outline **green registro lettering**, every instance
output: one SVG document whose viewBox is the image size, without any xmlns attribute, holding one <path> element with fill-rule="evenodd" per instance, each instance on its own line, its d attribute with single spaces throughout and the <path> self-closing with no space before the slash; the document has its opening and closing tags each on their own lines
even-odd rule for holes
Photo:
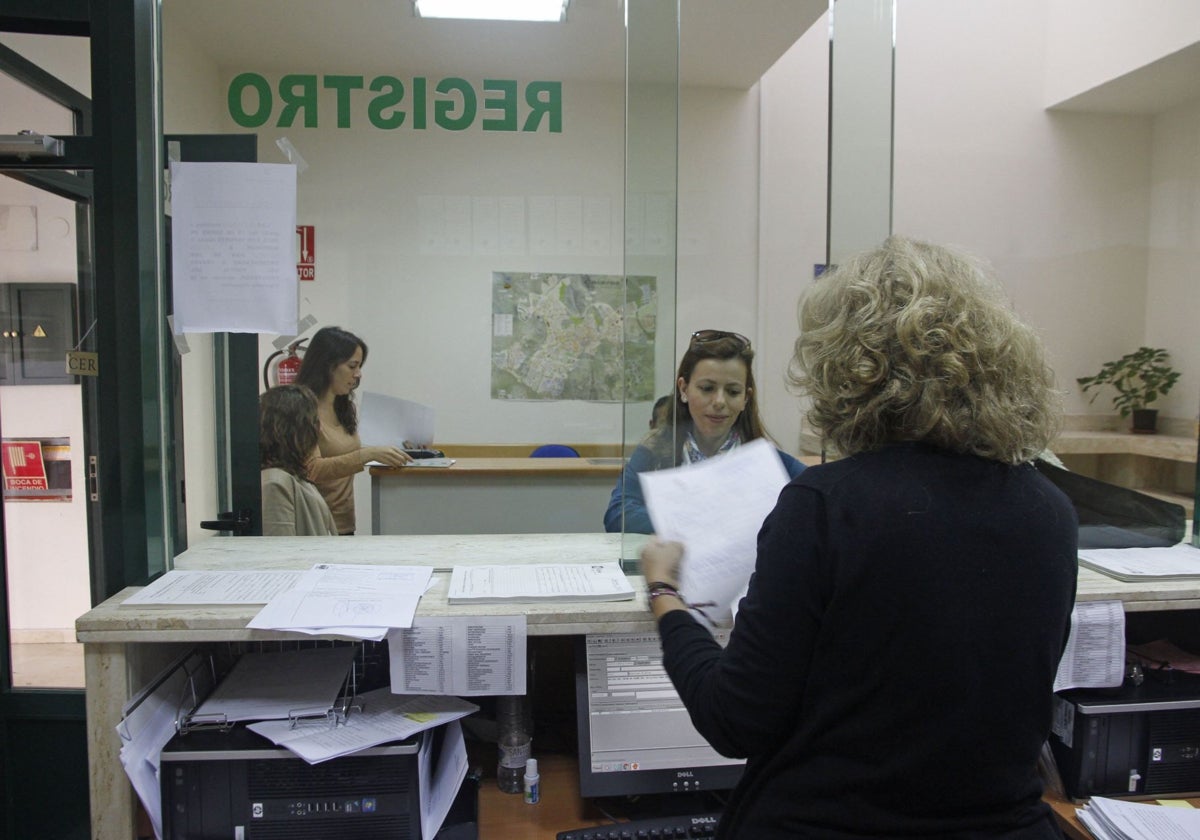
<svg viewBox="0 0 1200 840">
<path fill-rule="evenodd" d="M 229 115 L 240 127 L 255 128 L 271 125 L 280 128 L 334 126 L 343 130 L 366 124 L 380 130 L 427 130 L 431 127 L 456 133 L 475 128 L 486 132 L 562 133 L 562 82 L 534 81 L 522 84 L 515 80 L 486 79 L 479 83 L 455 76 L 435 80 L 415 76 L 409 82 L 388 74 L 370 78 L 351 75 L 283 74 L 274 85 L 265 75 L 245 71 L 233 77 L 226 92 Z"/>
</svg>

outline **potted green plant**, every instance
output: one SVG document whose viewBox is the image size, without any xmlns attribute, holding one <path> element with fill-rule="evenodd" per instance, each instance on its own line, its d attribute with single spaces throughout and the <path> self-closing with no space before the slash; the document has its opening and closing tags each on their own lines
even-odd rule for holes
<svg viewBox="0 0 1200 840">
<path fill-rule="evenodd" d="M 1112 403 L 1122 417 L 1133 415 L 1131 431 L 1137 433 L 1152 433 L 1156 432 L 1157 410 L 1148 406 L 1169 392 L 1181 375 L 1168 364 L 1168 352 L 1164 349 L 1144 346 L 1113 361 L 1105 362 L 1096 375 L 1078 378 L 1077 382 L 1084 393 L 1110 384 L 1117 392 Z M 1093 394 L 1090 401 L 1094 401 L 1098 394 Z"/>
</svg>

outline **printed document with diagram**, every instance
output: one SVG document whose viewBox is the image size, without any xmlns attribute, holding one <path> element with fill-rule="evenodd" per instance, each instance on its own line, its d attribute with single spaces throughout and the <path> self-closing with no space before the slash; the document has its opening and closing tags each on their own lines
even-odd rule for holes
<svg viewBox="0 0 1200 840">
<path fill-rule="evenodd" d="M 321 563 L 304 573 L 292 588 L 275 596 L 246 626 L 253 629 L 283 629 L 314 634 L 335 634 L 380 640 L 389 628 L 410 626 L 420 598 L 428 587 L 433 569 L 427 566 L 406 566 L 339 564 Z"/>
</svg>

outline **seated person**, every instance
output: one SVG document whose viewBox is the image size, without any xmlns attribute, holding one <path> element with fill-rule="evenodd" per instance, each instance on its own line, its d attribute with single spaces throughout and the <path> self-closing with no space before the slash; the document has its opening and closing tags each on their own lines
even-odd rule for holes
<svg viewBox="0 0 1200 840">
<path fill-rule="evenodd" d="M 264 392 L 259 399 L 260 431 L 259 438 L 261 473 L 263 536 L 336 536 L 337 532 L 329 507 L 318 489 L 307 477 L 307 464 L 317 444 L 320 428 L 316 397 L 310 389 L 301 385 L 281 385 Z"/>
<path fill-rule="evenodd" d="M 749 340 L 740 334 L 716 330 L 702 330 L 694 333 L 679 366 L 674 404 L 669 415 L 678 421 L 659 426 L 635 449 L 617 482 L 604 517 L 605 530 L 610 532 L 653 533 L 638 477 L 640 472 L 673 467 L 700 461 L 767 435 L 758 413 L 752 369 L 754 354 Z M 778 452 L 790 478 L 796 478 L 805 467 L 789 454 Z"/>
<path fill-rule="evenodd" d="M 649 429 L 652 431 L 658 428 L 668 425 L 671 421 L 672 394 L 667 394 L 659 398 L 654 404 L 651 417 L 649 423 Z"/>
</svg>

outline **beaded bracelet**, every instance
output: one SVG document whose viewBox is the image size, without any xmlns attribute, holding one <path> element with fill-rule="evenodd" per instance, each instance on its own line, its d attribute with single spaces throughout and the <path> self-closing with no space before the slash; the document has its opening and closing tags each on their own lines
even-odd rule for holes
<svg viewBox="0 0 1200 840">
<path fill-rule="evenodd" d="M 664 582 L 657 581 L 647 584 L 648 601 L 652 603 L 655 598 L 663 596 L 671 596 L 683 600 L 678 590 L 674 585 Z"/>
</svg>

